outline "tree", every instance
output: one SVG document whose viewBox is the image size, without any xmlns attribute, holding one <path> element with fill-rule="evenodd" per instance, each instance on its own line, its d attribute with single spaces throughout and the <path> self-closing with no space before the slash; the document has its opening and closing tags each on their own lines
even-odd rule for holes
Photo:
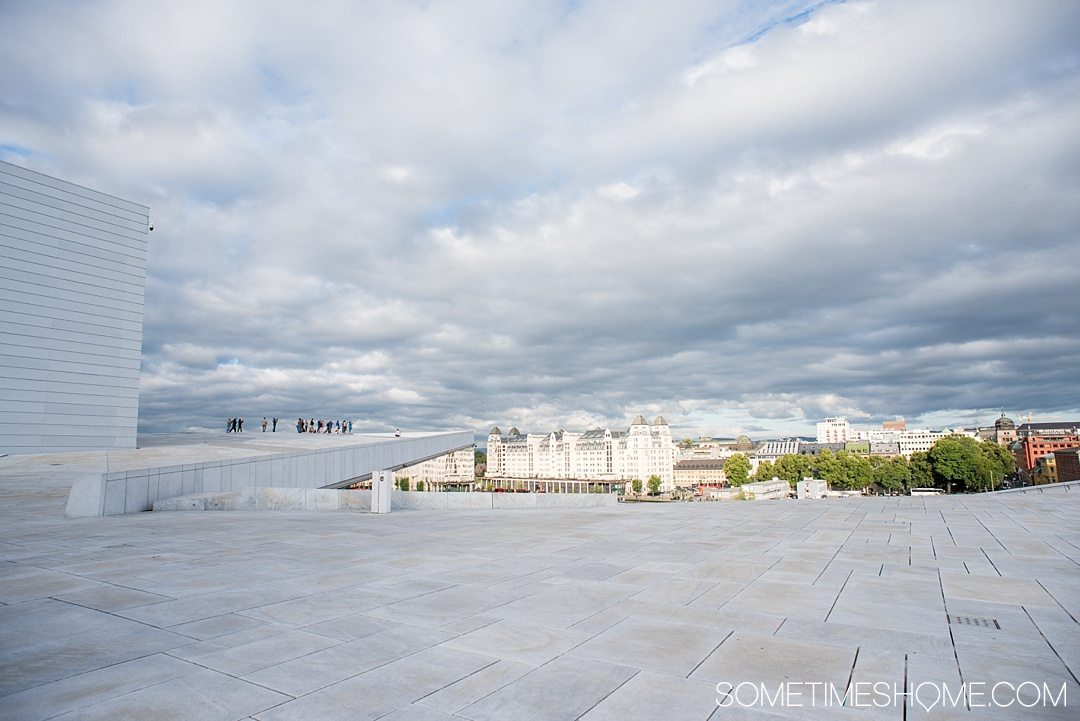
<svg viewBox="0 0 1080 721">
<path fill-rule="evenodd" d="M 899 492 L 910 486 L 911 480 L 911 471 L 909 462 L 902 455 L 889 458 L 876 458 L 872 459 L 874 482 L 886 491 Z"/>
<path fill-rule="evenodd" d="M 754 481 L 762 481 L 771 480 L 776 475 L 773 463 L 767 460 L 760 462 L 754 476 Z"/>
<path fill-rule="evenodd" d="M 835 488 L 853 490 L 868 487 L 873 481 L 873 469 L 868 459 L 842 450 L 834 452 L 829 449 L 823 449 L 813 462 L 816 477 L 826 480 Z"/>
<path fill-rule="evenodd" d="M 909 463 L 909 467 L 911 475 L 910 480 L 910 487 L 915 488 L 928 488 L 935 487 L 935 483 L 932 465 L 930 462 L 928 452 L 924 451 L 920 451 L 912 454 Z"/>
<path fill-rule="evenodd" d="M 842 476 L 840 462 L 833 451 L 827 448 L 820 451 L 812 460 L 812 470 L 815 477 L 825 480 L 835 485 Z"/>
<path fill-rule="evenodd" d="M 648 480 L 647 483 L 649 490 L 649 495 L 658 495 L 660 487 L 662 482 L 660 477 L 657 475 L 651 475 Z"/>
<path fill-rule="evenodd" d="M 634 479 L 632 482 L 632 490 L 635 495 L 640 495 L 642 488 L 642 481 L 639 479 Z"/>
<path fill-rule="evenodd" d="M 1004 477 L 1014 472 L 1016 468 L 1015 460 L 1012 454 L 1006 447 L 987 440 L 980 445 L 980 449 L 988 465 L 993 478 L 993 488 L 999 488 Z"/>
<path fill-rule="evenodd" d="M 423 480 L 419 480 L 416 485 L 416 490 L 422 493 L 425 489 L 425 483 Z"/>
<path fill-rule="evenodd" d="M 1000 485 L 1003 476 L 1012 470 L 1012 459 L 1006 450 L 992 443 L 984 443 L 965 436 L 948 436 L 938 440 L 927 454 L 932 469 L 935 485 L 957 491 L 974 492 L 991 490 Z"/>
<path fill-rule="evenodd" d="M 741 486 L 749 480 L 749 473 L 751 465 L 747 455 L 740 453 L 736 453 L 728 458 L 725 462 L 723 468 L 724 474 L 730 484 L 734 486 Z"/>
<path fill-rule="evenodd" d="M 845 456 L 842 461 L 848 489 L 866 489 L 874 482 L 873 468 L 868 458 L 857 454 L 844 452 Z"/>
<path fill-rule="evenodd" d="M 487 456 L 486 452 L 476 449 L 474 453 L 474 475 L 478 478 L 483 478 L 486 472 Z"/>
<path fill-rule="evenodd" d="M 787 454 L 778 458 L 773 467 L 773 472 L 777 477 L 788 481 L 789 483 L 794 484 L 811 474 L 812 470 L 812 461 L 810 457 L 805 455 Z"/>
</svg>

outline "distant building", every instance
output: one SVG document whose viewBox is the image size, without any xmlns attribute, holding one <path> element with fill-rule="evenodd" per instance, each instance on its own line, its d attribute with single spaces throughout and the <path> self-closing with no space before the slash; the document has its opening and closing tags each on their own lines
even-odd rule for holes
<svg viewBox="0 0 1080 721">
<path fill-rule="evenodd" d="M 848 441 L 855 440 L 873 442 L 897 442 L 904 430 L 889 430 L 881 428 L 853 427 L 849 430 Z"/>
<path fill-rule="evenodd" d="M 746 453 L 752 452 L 756 447 L 755 443 L 746 435 L 739 435 L 732 446 L 732 448 L 735 452 Z"/>
<path fill-rule="evenodd" d="M 1039 436 L 1045 438 L 1063 437 L 1067 436 L 1074 437 L 1080 435 L 1080 422 L 1074 421 L 1059 421 L 1055 422 L 1024 423 L 1015 429 L 1018 438 L 1033 436 Z"/>
<path fill-rule="evenodd" d="M 1054 453 L 1057 478 L 1059 482 L 1080 481 L 1080 448 L 1072 448 L 1058 451 Z"/>
<path fill-rule="evenodd" d="M 996 443 L 1006 446 L 1011 446 L 1017 439 L 1017 429 L 1015 423 L 1012 419 L 1006 417 L 1004 413 L 995 422 L 991 439 Z"/>
<path fill-rule="evenodd" d="M 906 430 L 906 422 L 904 418 L 897 416 L 894 420 L 888 421 L 883 421 L 882 426 L 882 430 L 887 431 L 902 431 Z"/>
<path fill-rule="evenodd" d="M 951 434 L 945 431 L 918 430 L 902 431 L 898 440 L 899 454 L 909 458 L 916 452 L 925 452 L 930 450 L 937 441 Z"/>
<path fill-rule="evenodd" d="M 745 483 L 740 486 L 719 490 L 718 498 L 741 498 L 751 500 L 780 499 L 791 497 L 791 485 L 785 480 L 775 478 L 771 480 Z M 713 492 L 714 496 L 718 492 Z"/>
<path fill-rule="evenodd" d="M 821 444 L 842 443 L 847 442 L 850 431 L 850 427 L 846 418 L 842 417 L 834 417 L 832 418 L 827 418 L 817 424 L 817 443 Z"/>
<path fill-rule="evenodd" d="M 702 437 L 688 445 L 680 443 L 676 448 L 676 460 L 725 459 L 737 452 L 736 448 L 739 442 L 735 439 Z"/>
<path fill-rule="evenodd" d="M 554 431 L 547 434 L 522 434 L 514 427 L 505 435 L 497 426 L 489 433 L 487 446 L 488 460 L 486 478 L 527 479 L 567 479 L 613 481 L 647 481 L 653 474 L 661 478 L 661 492 L 674 490 L 674 446 L 669 426 L 663 416 L 657 416 L 651 424 L 639 414 L 627 430 L 596 429 L 588 431 Z"/>
<path fill-rule="evenodd" d="M 827 450 L 836 452 L 844 449 L 844 443 L 815 443 L 801 442 L 799 445 L 799 455 L 816 456 L 820 454 L 823 450 Z"/>
<path fill-rule="evenodd" d="M 799 452 L 800 441 L 796 439 L 782 439 L 774 441 L 768 441 L 760 445 L 754 453 L 757 458 L 762 461 L 766 460 L 773 461 L 785 455 L 797 455 Z"/>
<path fill-rule="evenodd" d="M 854 441 L 849 441 L 844 444 L 844 450 L 850 453 L 862 455 L 866 455 L 870 453 L 871 446 L 871 442 L 867 440 L 852 440 Z"/>
<path fill-rule="evenodd" d="M 1080 435 L 1072 434 L 1062 434 L 1053 436 L 1031 435 L 1025 435 L 1013 444 L 1012 451 L 1018 467 L 1030 473 L 1035 469 L 1038 459 L 1048 454 L 1052 454 L 1069 449 L 1080 447 Z"/>
<path fill-rule="evenodd" d="M 816 499 L 825 498 L 828 492 L 828 482 L 822 479 L 805 478 L 797 482 L 796 487 L 796 494 L 798 499 Z"/>
<path fill-rule="evenodd" d="M 0 161 L 0 255 L 3 259 L 0 275 L 0 321 L 4 349 L 0 355 L 0 454 L 133 448 L 136 444 L 149 221 L 148 207 Z"/>
<path fill-rule="evenodd" d="M 404 467 L 394 473 L 394 481 L 409 478 L 411 488 L 415 489 L 418 482 L 423 481 L 426 489 L 436 491 L 454 488 L 461 490 L 471 490 L 475 480 L 475 454 L 473 448 L 466 448 L 412 465 Z"/>
<path fill-rule="evenodd" d="M 674 465 L 674 485 L 678 488 L 689 488 L 701 485 L 719 487 L 726 484 L 726 477 L 723 471 L 725 459 L 692 459 L 677 461 Z"/>
<path fill-rule="evenodd" d="M 871 441 L 869 445 L 869 454 L 875 456 L 884 456 L 888 457 L 900 455 L 899 442 L 891 442 Z"/>
<path fill-rule="evenodd" d="M 1041 485 L 1051 483 L 1057 483 L 1059 480 L 1056 462 L 1055 453 L 1048 453 L 1034 460 L 1036 461 L 1031 471 L 1031 480 L 1034 485 Z M 1064 451 L 1058 451 L 1058 453 L 1064 453 Z"/>
</svg>

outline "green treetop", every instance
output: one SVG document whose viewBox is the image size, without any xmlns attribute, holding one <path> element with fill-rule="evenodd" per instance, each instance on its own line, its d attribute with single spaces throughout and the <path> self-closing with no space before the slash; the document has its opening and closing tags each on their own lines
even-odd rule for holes
<svg viewBox="0 0 1080 721">
<path fill-rule="evenodd" d="M 751 463 L 746 455 L 741 453 L 736 453 L 728 458 L 725 462 L 723 468 L 724 474 L 730 484 L 734 486 L 740 486 L 749 481 L 749 472 L 751 467 Z"/>
</svg>

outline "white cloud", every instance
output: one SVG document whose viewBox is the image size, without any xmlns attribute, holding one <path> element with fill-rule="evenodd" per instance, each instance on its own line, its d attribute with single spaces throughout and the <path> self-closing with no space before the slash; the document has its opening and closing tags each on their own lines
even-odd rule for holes
<svg viewBox="0 0 1080 721">
<path fill-rule="evenodd" d="M 155 220 L 147 294 L 142 414 L 144 428 L 218 427 L 218 415 L 354 416 L 405 427 L 519 425 L 522 429 L 620 424 L 639 412 L 660 413 L 689 432 L 807 432 L 819 415 L 936 417 L 935 412 L 1007 405 L 1050 410 L 1080 407 L 1067 372 L 1080 332 L 1070 304 L 1077 255 L 1080 65 L 1075 48 L 1080 6 L 1051 3 L 985 5 L 977 2 L 855 2 L 817 7 L 803 23 L 784 21 L 817 4 L 514 3 L 327 4 L 303 14 L 284 4 L 203 2 L 166 7 L 118 0 L 87 4 L 29 3 L 0 7 L 7 40 L 0 50 L 0 157 L 151 205 Z"/>
</svg>

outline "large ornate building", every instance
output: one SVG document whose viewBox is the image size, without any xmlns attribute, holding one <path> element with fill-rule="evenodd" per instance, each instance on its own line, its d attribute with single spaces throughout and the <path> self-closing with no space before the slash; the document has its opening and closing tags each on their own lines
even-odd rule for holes
<svg viewBox="0 0 1080 721">
<path fill-rule="evenodd" d="M 674 486 L 674 450 L 670 428 L 663 417 L 657 416 L 651 424 L 640 414 L 632 422 L 628 430 L 597 429 L 586 431 L 556 431 L 546 434 L 520 433 L 516 427 L 504 434 L 497 426 L 488 435 L 487 456 L 487 477 L 521 479 L 568 479 L 610 481 L 646 481 L 653 475 L 660 477 L 662 491 L 672 490 Z"/>
</svg>

